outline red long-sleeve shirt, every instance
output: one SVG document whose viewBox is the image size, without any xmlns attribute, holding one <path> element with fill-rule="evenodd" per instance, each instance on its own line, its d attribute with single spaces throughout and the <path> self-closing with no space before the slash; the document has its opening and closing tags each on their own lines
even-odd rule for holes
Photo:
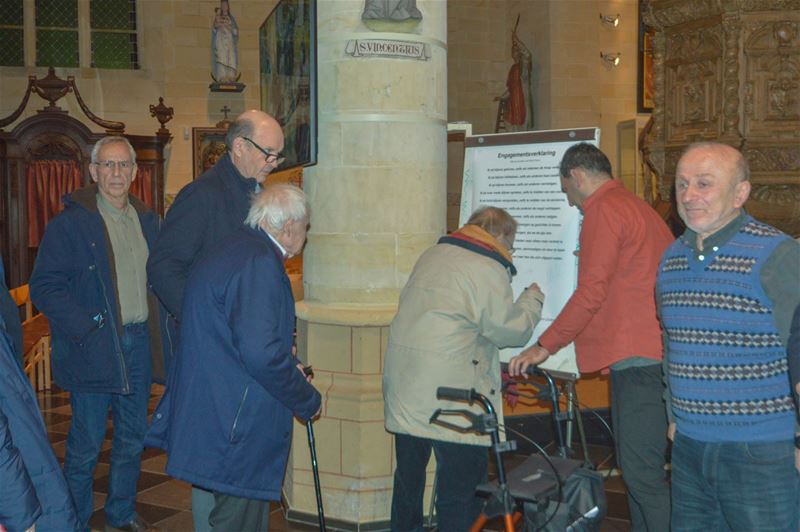
<svg viewBox="0 0 800 532">
<path fill-rule="evenodd" d="M 584 374 L 599 371 L 623 359 L 636 356 L 660 360 L 663 354 L 660 326 L 656 315 L 655 282 L 658 265 L 662 254 L 674 238 L 663 220 L 648 204 L 624 188 L 619 180 L 608 180 L 583 203 L 584 218 L 579 240 L 580 246 L 577 288 L 559 315 L 539 339 L 540 344 L 552 354 L 574 340 L 579 370 Z"/>
</svg>

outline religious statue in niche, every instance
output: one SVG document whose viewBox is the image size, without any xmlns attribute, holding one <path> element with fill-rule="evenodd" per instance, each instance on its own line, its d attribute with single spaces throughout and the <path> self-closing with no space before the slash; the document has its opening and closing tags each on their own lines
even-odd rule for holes
<svg viewBox="0 0 800 532">
<path fill-rule="evenodd" d="M 517 32 L 520 19 L 518 15 L 512 35 L 512 43 L 511 52 L 514 63 L 509 70 L 506 82 L 506 90 L 501 96 L 494 98 L 498 103 L 498 108 L 495 132 L 508 131 L 525 131 L 533 129 L 532 72 L 532 55 L 530 51 L 519 38 Z"/>
<path fill-rule="evenodd" d="M 212 92 L 241 92 L 245 86 L 237 81 L 241 75 L 238 69 L 238 42 L 239 32 L 238 25 L 231 11 L 228 0 L 220 0 L 220 7 L 216 8 L 212 28 L 212 76 L 214 83 L 210 85 Z"/>
<path fill-rule="evenodd" d="M 408 33 L 415 29 L 424 16 L 416 6 L 416 0 L 365 0 L 365 7 L 361 17 L 366 26 L 373 31 L 399 32 Z"/>
</svg>

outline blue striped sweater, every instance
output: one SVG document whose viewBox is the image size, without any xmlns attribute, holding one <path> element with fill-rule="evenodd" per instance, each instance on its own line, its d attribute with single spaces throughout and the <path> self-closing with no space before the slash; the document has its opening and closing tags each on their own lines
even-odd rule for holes
<svg viewBox="0 0 800 532">
<path fill-rule="evenodd" d="M 792 439 L 794 432 L 794 406 L 790 390 L 786 352 L 773 315 L 773 306 L 762 286 L 759 273 L 772 252 L 789 237 L 776 229 L 749 218 L 727 243 L 696 255 L 693 249 L 679 239 L 666 251 L 660 264 L 657 285 L 661 303 L 661 316 L 667 339 L 667 374 L 672 396 L 672 410 L 681 433 L 696 440 L 710 442 L 775 441 Z"/>
</svg>

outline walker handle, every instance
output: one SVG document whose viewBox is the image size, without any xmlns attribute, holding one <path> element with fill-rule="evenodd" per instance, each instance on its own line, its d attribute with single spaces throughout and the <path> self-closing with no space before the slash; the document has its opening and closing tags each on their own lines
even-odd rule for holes
<svg viewBox="0 0 800 532">
<path fill-rule="evenodd" d="M 437 387 L 437 399 L 443 400 L 460 401 L 468 401 L 471 407 L 475 399 L 475 389 L 464 389 L 445 387 Z"/>
</svg>

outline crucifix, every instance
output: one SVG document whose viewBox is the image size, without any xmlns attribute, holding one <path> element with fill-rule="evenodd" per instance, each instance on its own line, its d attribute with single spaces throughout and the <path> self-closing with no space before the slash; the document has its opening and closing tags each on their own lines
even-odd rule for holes
<svg viewBox="0 0 800 532">
<path fill-rule="evenodd" d="M 228 113 L 232 111 L 226 104 L 220 110 L 224 115 L 224 119 L 217 123 L 215 127 L 222 129 L 228 129 L 228 128 L 232 122 L 228 117 Z"/>
</svg>

